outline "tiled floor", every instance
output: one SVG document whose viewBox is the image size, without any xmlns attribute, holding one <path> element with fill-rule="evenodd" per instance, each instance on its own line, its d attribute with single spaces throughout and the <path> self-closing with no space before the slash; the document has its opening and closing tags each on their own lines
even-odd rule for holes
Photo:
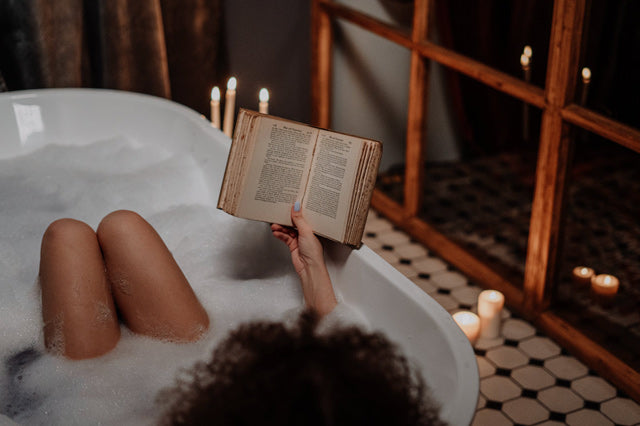
<svg viewBox="0 0 640 426">
<path fill-rule="evenodd" d="M 474 345 L 480 376 L 480 394 L 477 411 L 472 424 L 481 426 L 522 425 L 640 425 L 640 406 L 584 365 L 531 325 L 504 309 L 501 337 L 494 339 L 481 339 Z M 453 314 L 460 309 L 475 311 L 477 297 L 482 289 L 472 283 L 463 275 L 440 259 L 431 255 L 425 247 L 412 241 L 408 235 L 395 229 L 390 222 L 371 210 L 365 231 L 365 243 Z"/>
</svg>

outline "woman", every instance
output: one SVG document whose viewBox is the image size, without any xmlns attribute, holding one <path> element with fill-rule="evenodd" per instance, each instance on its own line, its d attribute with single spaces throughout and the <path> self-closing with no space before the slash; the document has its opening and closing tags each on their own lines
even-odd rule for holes
<svg viewBox="0 0 640 426">
<path fill-rule="evenodd" d="M 61 354 L 72 359 L 82 359 L 100 356 L 111 350 L 118 342 L 120 335 L 118 315 L 133 332 L 155 338 L 178 342 L 196 341 L 209 327 L 209 318 L 170 252 L 156 231 L 139 214 L 121 209 L 108 215 L 101 222 L 96 233 L 85 223 L 72 219 L 61 219 L 52 223 L 45 232 L 42 240 L 39 278 L 42 291 L 42 306 L 46 347 L 52 352 Z M 293 264 L 300 278 L 306 305 L 322 316 L 331 312 L 337 303 L 324 259 L 322 246 L 301 214 L 300 206 L 297 202 L 292 209 L 292 220 L 298 231 L 273 224 L 272 233 L 289 247 Z"/>
<path fill-rule="evenodd" d="M 165 412 L 160 420 L 163 424 L 276 425 L 338 425 L 357 424 L 440 425 L 438 410 L 429 398 L 426 386 L 395 345 L 379 333 L 367 333 L 355 327 L 344 327 L 322 333 L 317 328 L 320 319 L 330 313 L 337 303 L 324 258 L 322 245 L 300 213 L 300 204 L 296 203 L 290 212 L 295 229 L 271 224 L 272 234 L 288 246 L 294 268 L 299 276 L 307 309 L 292 328 L 280 323 L 257 322 L 242 325 L 221 342 L 208 362 L 197 363 L 173 388 L 160 392 L 159 401 Z M 43 236 L 40 269 L 45 340 L 48 349 L 72 359 L 97 357 L 111 350 L 117 343 L 120 335 L 117 311 L 125 324 L 134 332 L 155 338 L 178 342 L 196 341 L 209 327 L 209 318 L 168 249 L 153 228 L 135 212 L 117 211 L 105 216 L 95 233 L 86 223 L 64 218 L 51 224 Z"/>
</svg>

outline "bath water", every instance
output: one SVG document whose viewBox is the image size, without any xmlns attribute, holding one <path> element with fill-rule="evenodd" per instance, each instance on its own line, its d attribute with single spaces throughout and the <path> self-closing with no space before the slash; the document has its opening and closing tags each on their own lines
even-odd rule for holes
<svg viewBox="0 0 640 426">
<path fill-rule="evenodd" d="M 172 385 L 180 371 L 197 361 L 209 359 L 213 346 L 231 329 L 243 322 L 256 319 L 279 319 L 301 305 L 302 295 L 285 246 L 272 237 L 268 224 L 237 219 L 216 209 L 216 183 L 206 182 L 194 159 L 187 153 L 173 153 L 158 147 L 148 146 L 126 137 L 116 137 L 80 147 L 50 145 L 28 154 L 0 161 L 0 363 L 0 413 L 20 424 L 109 424 L 126 425 L 153 424 L 160 409 L 154 403 L 158 390 Z M 172 344 L 134 335 L 123 326 L 121 339 L 115 349 L 100 358 L 81 361 L 71 361 L 44 353 L 39 289 L 36 283 L 41 237 L 48 224 L 57 218 L 70 217 L 85 221 L 95 229 L 103 216 L 118 208 L 137 211 L 154 226 L 169 247 L 211 318 L 211 329 L 201 341 L 193 344 Z"/>
</svg>

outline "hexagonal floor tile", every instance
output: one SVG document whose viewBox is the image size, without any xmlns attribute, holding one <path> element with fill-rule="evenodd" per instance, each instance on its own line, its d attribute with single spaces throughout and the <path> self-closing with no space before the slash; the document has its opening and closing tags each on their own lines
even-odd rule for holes
<svg viewBox="0 0 640 426">
<path fill-rule="evenodd" d="M 493 401 L 502 402 L 518 397 L 521 393 L 521 388 L 514 383 L 513 381 L 506 377 L 500 376 L 491 376 L 491 377 L 481 380 L 480 385 L 480 390 L 487 399 Z"/>
<path fill-rule="evenodd" d="M 480 378 L 488 377 L 489 376 L 494 374 L 496 370 L 496 368 L 483 357 L 478 356 L 476 357 L 477 361 L 479 374 Z"/>
<path fill-rule="evenodd" d="M 497 410 L 484 408 L 476 412 L 475 416 L 472 423 L 472 426 L 485 426 L 489 425 L 494 426 L 512 426 L 513 422 L 508 419 L 502 412 Z"/>
<path fill-rule="evenodd" d="M 544 360 L 560 354 L 561 352 L 561 348 L 549 338 L 545 337 L 534 336 L 528 339 L 520 341 L 519 348 L 528 355 L 533 358 Z"/>
<path fill-rule="evenodd" d="M 382 218 L 369 216 L 366 223 L 365 228 L 366 232 L 372 232 L 377 233 L 393 229 L 393 225 L 388 221 Z"/>
<path fill-rule="evenodd" d="M 621 425 L 633 425 L 640 424 L 640 405 L 628 398 L 615 398 L 606 402 L 601 405 L 601 412 L 611 419 L 614 423 Z"/>
<path fill-rule="evenodd" d="M 516 369 L 512 371 L 511 376 L 514 380 L 520 384 L 523 388 L 537 391 L 551 386 L 555 384 L 555 378 L 549 374 L 546 370 L 541 367 L 528 365 Z"/>
<path fill-rule="evenodd" d="M 477 349 L 483 350 L 487 350 L 500 346 L 504 343 L 504 339 L 500 337 L 496 337 L 498 338 L 479 338 L 476 342 L 474 346 Z"/>
<path fill-rule="evenodd" d="M 468 281 L 466 277 L 458 272 L 448 271 L 444 271 L 432 275 L 432 281 L 440 288 L 452 290 L 456 288 L 462 287 L 467 285 Z"/>
<path fill-rule="evenodd" d="M 397 231 L 392 229 L 388 230 L 378 231 L 377 236 L 380 240 L 387 244 L 394 246 L 398 246 L 406 244 L 410 242 L 410 238 L 405 232 Z"/>
<path fill-rule="evenodd" d="M 570 426 L 614 426 L 614 423 L 610 421 L 607 417 L 600 413 L 600 412 L 588 409 L 581 409 L 581 410 L 568 414 L 566 418 L 566 424 Z"/>
<path fill-rule="evenodd" d="M 575 358 L 568 356 L 558 356 L 558 357 L 547 359 L 544 364 L 544 365 L 555 377 L 566 380 L 573 380 L 587 375 L 588 371 L 587 367 Z"/>
<path fill-rule="evenodd" d="M 502 334 L 505 338 L 513 340 L 522 340 L 529 337 L 534 336 L 536 331 L 534 327 L 525 321 L 520 319 L 511 318 L 504 321 L 502 328 Z"/>
<path fill-rule="evenodd" d="M 462 304 L 472 306 L 477 303 L 478 295 L 482 291 L 479 287 L 464 285 L 466 286 L 459 287 L 452 290 L 451 295 Z"/>
<path fill-rule="evenodd" d="M 493 364 L 500 368 L 511 369 L 525 365 L 528 363 L 528 358 L 516 348 L 507 346 L 502 346 L 488 350 L 486 356 Z"/>
<path fill-rule="evenodd" d="M 519 398 L 505 403 L 502 408 L 505 414 L 515 422 L 515 423 L 525 425 L 531 425 L 545 420 L 549 418 L 549 411 L 536 400 L 528 398 Z"/>
<path fill-rule="evenodd" d="M 415 262 L 412 262 L 412 266 L 417 270 L 422 273 L 432 274 L 441 271 L 445 271 L 448 265 L 443 261 L 435 257 L 427 257 L 423 259 L 422 258 Z"/>
<path fill-rule="evenodd" d="M 410 243 L 402 245 L 395 248 L 396 253 L 401 257 L 408 259 L 413 260 L 427 256 L 428 252 L 426 248 L 420 244 L 414 243 Z"/>
<path fill-rule="evenodd" d="M 616 396 L 616 389 L 606 381 L 600 377 L 594 376 L 587 376 L 571 382 L 571 388 L 580 396 L 589 401 L 600 402 L 610 399 Z"/>
<path fill-rule="evenodd" d="M 549 410 L 560 413 L 568 413 L 584 407 L 584 400 L 571 390 L 567 388 L 554 386 L 550 388 L 543 390 L 538 393 L 538 398 Z"/>
</svg>

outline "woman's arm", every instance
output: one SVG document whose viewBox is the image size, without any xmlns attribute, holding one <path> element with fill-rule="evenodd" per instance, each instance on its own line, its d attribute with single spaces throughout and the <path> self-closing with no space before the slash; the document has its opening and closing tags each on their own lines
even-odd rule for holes
<svg viewBox="0 0 640 426">
<path fill-rule="evenodd" d="M 293 265 L 300 278 L 304 297 L 306 305 L 314 310 L 322 317 L 333 310 L 337 303 L 330 277 L 325 263 L 322 244 L 313 233 L 311 228 L 301 214 L 299 201 L 292 208 L 291 214 L 292 222 L 298 230 L 274 224 L 271 227 L 274 236 L 285 243 L 289 248 Z"/>
</svg>

